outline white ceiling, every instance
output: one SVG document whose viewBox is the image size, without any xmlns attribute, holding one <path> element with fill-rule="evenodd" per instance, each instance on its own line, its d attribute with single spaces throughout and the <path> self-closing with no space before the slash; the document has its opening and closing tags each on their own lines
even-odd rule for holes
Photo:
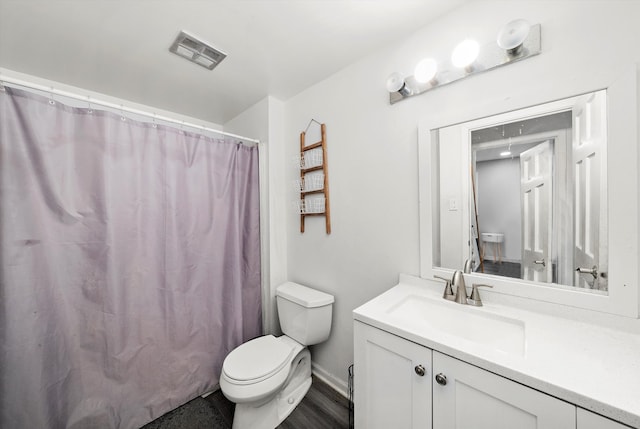
<svg viewBox="0 0 640 429">
<path fill-rule="evenodd" d="M 0 0 L 0 67 L 40 77 L 221 124 L 227 121 L 268 95 L 285 100 L 385 44 L 404 37 L 468 0 L 145 0 Z M 168 49 L 180 30 L 186 30 L 228 54 L 227 58 L 212 72 L 170 53 Z"/>
</svg>

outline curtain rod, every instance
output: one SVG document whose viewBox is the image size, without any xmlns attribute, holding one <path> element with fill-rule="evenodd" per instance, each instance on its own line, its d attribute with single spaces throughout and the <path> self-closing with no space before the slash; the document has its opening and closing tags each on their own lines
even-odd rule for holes
<svg viewBox="0 0 640 429">
<path fill-rule="evenodd" d="M 170 123 L 219 134 L 251 143 L 258 144 L 259 140 L 226 132 L 176 119 L 159 115 L 155 113 L 127 107 L 121 104 L 117 104 L 94 98 L 90 96 L 81 95 L 66 91 L 7 76 L 0 75 L 0 83 L 5 83 L 20 86 L 37 90 L 44 92 L 78 100 L 97 105 L 121 111 L 144 116 Z"/>
</svg>

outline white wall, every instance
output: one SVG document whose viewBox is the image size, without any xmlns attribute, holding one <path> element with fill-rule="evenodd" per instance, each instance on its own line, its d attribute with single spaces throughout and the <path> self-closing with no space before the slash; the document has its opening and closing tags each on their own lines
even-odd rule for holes
<svg viewBox="0 0 640 429">
<path fill-rule="evenodd" d="M 514 262 L 521 262 L 521 236 L 522 232 L 521 225 L 520 179 L 520 162 L 519 157 L 480 162 L 476 163 L 478 198 L 478 220 L 481 233 L 504 233 L 504 241 L 501 245 L 503 260 Z M 486 246 L 485 258 L 493 259 L 494 245 L 489 242 Z"/>
<path fill-rule="evenodd" d="M 460 269 L 469 255 L 469 237 L 468 216 L 463 211 L 463 195 L 468 195 L 463 186 L 469 181 L 462 178 L 468 178 L 468 171 L 461 159 L 463 152 L 468 150 L 468 144 L 463 139 L 460 127 L 455 126 L 441 128 L 438 133 L 438 166 L 442 166 L 439 170 L 438 188 L 439 192 L 439 217 L 437 221 L 440 226 L 439 235 L 440 239 L 439 250 L 434 251 L 434 255 L 439 254 L 440 260 L 433 261 L 437 266 L 454 269 Z"/>
<path fill-rule="evenodd" d="M 259 139 L 260 147 L 261 213 L 262 282 L 264 294 L 263 305 L 263 330 L 267 333 L 278 333 L 280 328 L 277 320 L 275 308 L 275 287 L 287 280 L 285 201 L 281 191 L 285 186 L 285 161 L 283 139 L 283 103 L 272 97 L 267 97 L 223 125 L 225 131 Z"/>
<path fill-rule="evenodd" d="M 312 348 L 313 362 L 340 383 L 346 383 L 348 365 L 353 362 L 351 310 L 396 284 L 399 272 L 419 275 L 417 128 L 419 122 L 453 112 L 460 121 L 513 109 L 522 95 L 538 103 L 605 87 L 640 59 L 640 31 L 637 25 L 640 2 L 622 1 L 485 1 L 470 3 L 403 41 L 383 47 L 373 55 L 350 66 L 285 102 L 285 159 L 293 156 L 298 149 L 299 134 L 311 118 L 326 123 L 327 131 L 333 233 L 326 236 L 322 219 L 309 219 L 305 234 L 299 234 L 299 219 L 291 210 L 286 213 L 288 279 L 334 294 L 336 298 L 332 337 L 325 343 Z M 391 106 L 385 88 L 386 77 L 395 69 L 408 76 L 416 62 L 428 53 L 444 58 L 461 39 L 472 36 L 484 41 L 492 40 L 503 24 L 515 18 L 523 18 L 542 25 L 542 54 L 534 58 L 464 80 Z M 271 191 L 293 202 L 296 197 L 290 184 Z M 286 167 L 286 182 L 292 182 L 298 173 L 294 169 Z"/>
</svg>

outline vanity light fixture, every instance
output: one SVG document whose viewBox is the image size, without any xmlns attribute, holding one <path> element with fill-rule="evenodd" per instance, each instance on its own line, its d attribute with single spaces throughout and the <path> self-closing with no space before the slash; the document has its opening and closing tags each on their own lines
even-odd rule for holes
<svg viewBox="0 0 640 429">
<path fill-rule="evenodd" d="M 434 79 L 438 70 L 438 65 L 436 61 L 432 58 L 425 58 L 418 63 L 415 68 L 414 72 L 414 76 L 417 82 L 421 83 L 425 83 L 432 82 Z"/>
<path fill-rule="evenodd" d="M 399 72 L 393 72 L 387 79 L 386 85 L 387 89 L 391 93 L 397 93 L 404 97 L 412 96 L 411 92 L 407 86 L 405 80 Z"/>
<path fill-rule="evenodd" d="M 497 42 L 498 46 L 506 51 L 507 55 L 515 56 L 521 53 L 523 44 L 529 34 L 531 26 L 525 19 L 516 19 L 506 24 L 497 35 Z"/>
<path fill-rule="evenodd" d="M 541 24 L 531 25 L 525 19 L 516 19 L 507 24 L 499 31 L 496 40 L 481 46 L 478 42 L 471 39 L 467 39 L 460 43 L 453 51 L 448 61 L 442 61 L 432 58 L 423 59 L 415 66 L 414 75 L 405 77 L 398 72 L 392 73 L 387 80 L 387 89 L 390 94 L 390 104 L 454 82 L 473 75 L 535 56 L 541 52 Z"/>
<path fill-rule="evenodd" d="M 468 73 L 473 71 L 472 65 L 477 59 L 480 52 L 480 48 L 479 43 L 471 39 L 466 39 L 459 44 L 458 44 L 452 53 L 451 57 L 451 61 L 454 67 L 463 68 Z"/>
</svg>

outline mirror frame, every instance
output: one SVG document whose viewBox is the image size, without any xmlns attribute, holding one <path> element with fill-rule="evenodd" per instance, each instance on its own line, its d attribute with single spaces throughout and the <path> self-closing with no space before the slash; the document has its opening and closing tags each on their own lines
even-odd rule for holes
<svg viewBox="0 0 640 429">
<path fill-rule="evenodd" d="M 604 89 L 607 96 L 607 182 L 609 267 L 608 274 L 609 286 L 607 294 L 560 285 L 542 283 L 476 273 L 465 274 L 468 284 L 477 283 L 491 284 L 494 288 L 489 293 L 498 293 L 630 317 L 638 318 L 640 306 L 638 281 L 640 277 L 639 250 L 639 235 L 640 225 L 638 205 L 639 176 L 637 171 L 640 166 L 638 146 L 637 67 L 635 66 L 606 88 L 592 88 L 577 94 L 562 94 L 553 102 L 515 103 L 506 110 L 497 102 L 489 109 L 483 105 L 483 111 L 498 112 L 487 116 L 479 115 L 461 119 L 458 112 L 444 113 L 438 118 L 419 123 L 418 134 L 420 233 L 420 276 L 425 279 L 433 280 L 433 275 L 450 276 L 454 270 L 433 266 L 433 227 L 434 211 L 438 210 L 438 204 L 433 203 L 432 196 L 437 195 L 430 168 L 433 157 L 432 130 L 491 117 L 491 122 L 501 122 L 501 117 L 513 118 L 515 110 L 519 116 L 541 114 L 554 109 L 554 103 L 559 104 L 565 99 Z M 463 196 L 461 210 L 469 210 Z M 625 145 L 619 142 L 634 142 Z"/>
</svg>

